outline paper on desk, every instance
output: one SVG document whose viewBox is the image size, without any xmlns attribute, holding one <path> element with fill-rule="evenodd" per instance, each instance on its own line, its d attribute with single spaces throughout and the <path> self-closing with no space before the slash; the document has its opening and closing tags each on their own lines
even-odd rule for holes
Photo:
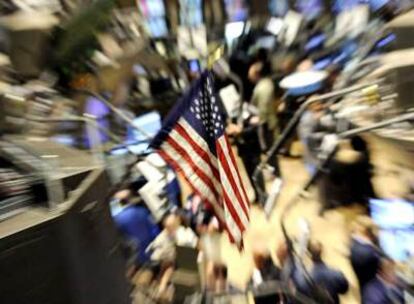
<svg viewBox="0 0 414 304">
<path fill-rule="evenodd" d="M 145 161 L 142 161 L 137 164 L 137 168 L 148 181 L 158 181 L 162 179 L 163 178 L 163 174 L 158 170 L 154 167 Z"/>
<path fill-rule="evenodd" d="M 167 169 L 167 165 L 158 153 L 153 153 L 148 155 L 145 160 L 138 163 L 137 168 L 145 178 L 149 181 L 158 181 L 165 178 L 165 169 Z M 172 181 L 175 177 L 173 173 L 168 169 L 167 176 L 167 180 Z"/>
<path fill-rule="evenodd" d="M 156 221 L 160 221 L 164 214 L 165 209 L 164 207 L 167 202 L 167 198 L 160 198 L 160 194 L 164 191 L 165 183 L 155 181 L 151 181 L 146 184 L 138 191 L 143 200 L 144 201 L 154 217 Z"/>
</svg>

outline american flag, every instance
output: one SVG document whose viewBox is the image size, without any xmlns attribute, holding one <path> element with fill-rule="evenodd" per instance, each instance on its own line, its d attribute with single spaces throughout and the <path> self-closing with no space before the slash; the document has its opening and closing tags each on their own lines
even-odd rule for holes
<svg viewBox="0 0 414 304">
<path fill-rule="evenodd" d="M 209 72 L 205 72 L 193 85 L 190 89 L 171 111 L 164 121 L 164 125 L 151 144 L 159 153 L 177 172 L 181 172 L 193 190 L 211 206 L 220 222 L 227 230 L 230 240 L 240 246 L 242 245 L 242 235 L 249 223 L 249 202 L 237 165 L 231 146 L 225 132 L 223 117 L 218 102 L 218 98 L 214 91 L 213 78 Z"/>
</svg>

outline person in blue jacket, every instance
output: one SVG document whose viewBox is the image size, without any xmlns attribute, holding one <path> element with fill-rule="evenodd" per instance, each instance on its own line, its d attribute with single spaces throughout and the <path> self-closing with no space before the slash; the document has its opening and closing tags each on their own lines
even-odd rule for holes
<svg viewBox="0 0 414 304">
<path fill-rule="evenodd" d="M 357 218 L 354 224 L 354 231 L 351 239 L 350 250 L 350 261 L 353 269 L 357 277 L 361 295 L 365 285 L 376 277 L 378 270 L 381 258 L 384 254 L 377 245 L 378 241 L 377 232 L 378 228 L 370 217 L 364 215 Z"/>
<path fill-rule="evenodd" d="M 362 292 L 362 304 L 404 304 L 404 299 L 403 292 L 399 285 L 395 270 L 395 263 L 390 259 L 384 256 L 381 260 L 378 273 L 376 277 L 366 284 Z"/>
<path fill-rule="evenodd" d="M 326 298 L 328 303 L 340 304 L 339 295 L 348 292 L 349 284 L 342 272 L 332 269 L 322 261 L 322 254 L 323 248 L 321 243 L 313 241 L 309 245 L 309 251 L 313 264 L 313 266 L 309 274 L 311 278 L 306 278 L 305 274 L 298 269 L 296 272 L 294 280 L 297 290 L 301 293 L 311 298 L 314 298 L 315 292 L 315 286 L 324 292 Z"/>
<path fill-rule="evenodd" d="M 142 204 L 139 203 L 135 204 L 131 202 L 131 190 L 122 190 L 115 195 L 115 199 L 118 199 L 120 204 L 120 210 L 114 217 L 115 223 L 121 233 L 126 240 L 134 242 L 137 249 L 136 266 L 141 266 L 148 262 L 150 257 L 145 251 L 147 247 L 155 238 L 160 233 L 159 228 L 153 219 L 151 214 L 147 208 Z"/>
</svg>

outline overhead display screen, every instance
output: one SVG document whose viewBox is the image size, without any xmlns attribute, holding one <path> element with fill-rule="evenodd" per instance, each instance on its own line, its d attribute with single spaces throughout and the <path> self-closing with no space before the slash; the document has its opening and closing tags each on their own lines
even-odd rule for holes
<svg viewBox="0 0 414 304">
<path fill-rule="evenodd" d="M 145 25 L 150 35 L 154 38 L 159 38 L 164 37 L 168 35 L 168 31 L 165 14 L 166 14 L 163 0 L 140 0 L 139 4 L 141 12 L 145 20 Z"/>
</svg>

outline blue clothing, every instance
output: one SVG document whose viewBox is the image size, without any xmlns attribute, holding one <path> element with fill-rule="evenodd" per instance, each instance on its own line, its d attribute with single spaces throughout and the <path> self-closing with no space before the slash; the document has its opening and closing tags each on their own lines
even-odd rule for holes
<svg viewBox="0 0 414 304">
<path fill-rule="evenodd" d="M 312 279 L 313 283 L 322 288 L 327 292 L 334 303 L 339 303 L 339 294 L 343 294 L 347 292 L 349 287 L 348 281 L 345 277 L 342 272 L 334 270 L 330 268 L 322 262 L 318 262 L 320 263 L 315 263 L 310 275 Z M 310 282 L 306 280 L 304 274 L 296 270 L 294 277 L 294 282 L 299 292 L 307 296 L 312 297 L 314 292 L 314 288 Z"/>
<path fill-rule="evenodd" d="M 376 278 L 366 284 L 362 293 L 362 304 L 403 304 L 404 302 L 403 294 L 400 289 L 387 287 L 380 279 Z"/>
<path fill-rule="evenodd" d="M 365 285 L 376 277 L 377 271 L 379 266 L 381 255 L 380 251 L 376 247 L 369 243 L 364 242 L 360 240 L 353 238 L 351 245 L 351 257 L 350 255 L 351 264 L 356 275 L 358 280 L 361 293 Z"/>
<path fill-rule="evenodd" d="M 110 129 L 110 124 L 108 118 L 110 113 L 110 109 L 100 100 L 94 97 L 89 97 L 86 101 L 84 112 L 93 116 L 96 117 L 97 124 L 101 127 L 105 129 Z M 109 139 L 108 135 L 102 131 L 99 130 L 99 140 L 103 143 L 108 141 Z M 90 147 L 94 143 L 89 142 L 90 138 L 87 129 L 85 129 L 85 139 L 84 143 L 86 147 Z"/>
<path fill-rule="evenodd" d="M 147 247 L 155 238 L 159 233 L 159 229 L 153 220 L 151 214 L 146 207 L 137 205 L 132 205 L 126 207 L 114 217 L 114 221 L 121 232 L 125 237 L 132 240 L 137 244 L 138 248 L 137 264 L 142 264 L 149 261 L 150 256 L 144 252 Z"/>
<path fill-rule="evenodd" d="M 169 203 L 177 207 L 181 206 L 181 188 L 179 182 L 177 178 L 175 178 L 167 184 L 165 188 L 166 193 Z"/>
</svg>

